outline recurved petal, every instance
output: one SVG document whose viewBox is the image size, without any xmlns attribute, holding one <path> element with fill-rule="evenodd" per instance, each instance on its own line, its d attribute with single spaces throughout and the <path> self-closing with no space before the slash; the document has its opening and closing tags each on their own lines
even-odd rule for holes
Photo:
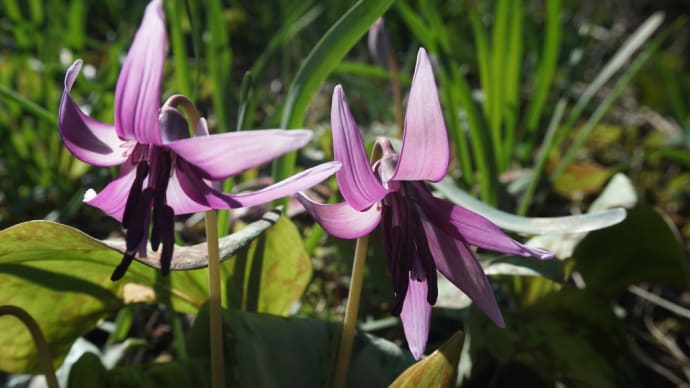
<svg viewBox="0 0 690 388">
<path fill-rule="evenodd" d="M 447 132 L 429 57 L 424 49 L 420 48 L 407 104 L 402 146 L 396 170 L 392 179 L 409 181 L 422 180 L 438 181 L 444 178 L 447 171 L 449 162 L 449 148 Z"/>
<path fill-rule="evenodd" d="M 493 223 L 481 215 L 433 196 L 423 185 L 417 185 L 417 191 L 420 195 L 420 204 L 428 217 L 433 223 L 455 239 L 459 239 L 470 245 L 493 251 L 523 256 L 532 256 L 541 259 L 548 259 L 553 258 L 554 254 L 545 250 L 528 247 L 512 239 Z"/>
<path fill-rule="evenodd" d="M 352 239 L 361 237 L 371 232 L 379 223 L 381 219 L 381 211 L 378 204 L 374 204 L 370 208 L 360 212 L 354 209 L 346 202 L 335 204 L 320 204 L 313 201 L 303 193 L 297 193 L 296 197 L 305 208 L 324 229 L 328 233 L 336 237 L 346 239 Z"/>
<path fill-rule="evenodd" d="M 455 240 L 436 227 L 427 220 L 423 219 L 422 221 L 430 250 L 437 268 L 443 275 L 461 290 L 499 327 L 506 327 L 489 282 L 483 269 L 470 249 L 461 241 Z"/>
<path fill-rule="evenodd" d="M 420 281 L 410 275 L 409 283 L 400 316 L 403 324 L 403 328 L 409 349 L 416 360 L 421 358 L 425 350 L 428 338 L 431 312 L 432 307 L 427 300 L 428 287 L 426 280 Z"/>
<path fill-rule="evenodd" d="M 165 54 L 166 36 L 164 14 L 161 0 L 152 0 L 147 7 L 144 17 L 131 45 L 118 79 L 115 94 L 115 124 L 118 136 L 127 140 L 135 140 L 144 144 L 161 144 L 161 138 L 158 120 L 158 113 L 161 102 L 161 83 Z"/>
<path fill-rule="evenodd" d="M 136 169 L 131 163 L 127 162 L 114 180 L 109 183 L 102 191 L 96 194 L 91 188 L 87 191 L 84 197 L 84 202 L 99 209 L 121 222 L 128 196 L 136 176 Z M 146 180 L 143 185 L 146 187 Z"/>
<path fill-rule="evenodd" d="M 70 93 L 73 85 L 80 71 L 82 64 L 82 60 L 76 60 L 66 72 L 64 89 L 59 107 L 58 122 L 58 128 L 63 142 L 73 155 L 82 161 L 95 166 L 108 167 L 123 163 L 127 158 L 132 146 L 119 138 L 115 130 L 114 126 L 99 122 L 87 116 L 72 99 Z"/>
<path fill-rule="evenodd" d="M 343 167 L 336 175 L 340 191 L 347 202 L 355 209 L 361 211 L 368 208 L 386 195 L 387 191 L 381 184 L 379 180 L 374 174 L 366 152 L 360 132 L 348 106 L 341 85 L 336 85 L 332 98 L 331 119 L 334 159 L 343 162 Z"/>
<path fill-rule="evenodd" d="M 255 167 L 270 161 L 290 151 L 300 148 L 308 142 L 312 135 L 311 130 L 286 130 L 275 129 L 271 130 L 258 130 L 217 134 L 206 136 L 200 136 L 168 142 L 163 146 L 172 150 L 185 160 L 198 168 L 205 178 L 217 180 L 226 178 L 247 169 Z"/>
</svg>

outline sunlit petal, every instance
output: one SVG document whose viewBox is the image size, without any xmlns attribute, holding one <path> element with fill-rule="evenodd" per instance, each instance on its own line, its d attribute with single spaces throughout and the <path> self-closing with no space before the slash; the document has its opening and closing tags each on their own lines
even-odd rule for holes
<svg viewBox="0 0 690 388">
<path fill-rule="evenodd" d="M 311 200 L 309 197 L 302 193 L 298 193 L 296 197 L 305 208 L 326 231 L 333 236 L 345 239 L 354 239 L 365 235 L 371 232 L 379 223 L 381 219 L 381 212 L 377 203 L 364 211 L 360 212 L 354 209 L 345 202 L 334 204 L 320 204 Z"/>
<path fill-rule="evenodd" d="M 462 241 L 454 240 L 427 220 L 422 220 L 429 247 L 438 270 L 450 281 L 461 290 L 499 327 L 505 326 L 502 316 L 489 282 L 483 269 L 470 249 Z"/>
<path fill-rule="evenodd" d="M 81 111 L 70 95 L 71 89 L 80 71 L 82 64 L 82 60 L 77 60 L 67 71 L 65 78 L 65 86 L 60 104 L 58 118 L 58 128 L 63 142 L 73 155 L 82 161 L 89 164 L 102 167 L 108 167 L 123 163 L 127 158 L 133 143 L 128 143 L 120 139 L 117 135 L 114 126 L 94 120 Z"/>
<path fill-rule="evenodd" d="M 421 358 L 425 350 L 428 338 L 431 312 L 432 307 L 427 300 L 428 286 L 426 280 L 421 281 L 417 280 L 414 276 L 410 275 L 409 283 L 400 316 L 403 324 L 403 328 L 409 349 L 416 360 Z"/>
<path fill-rule="evenodd" d="M 425 49 L 419 48 L 416 67 L 409 96 L 406 110 L 402 149 L 395 173 L 392 179 L 411 181 L 422 180 L 439 181 L 444 177 L 447 171 L 449 162 L 449 148 L 447 132 L 430 61 Z"/>
<path fill-rule="evenodd" d="M 164 14 L 161 0 L 154 0 L 147 6 L 145 15 L 137 32 L 128 53 L 119 76 L 115 93 L 115 124 L 118 136 L 127 140 L 135 140 L 144 144 L 161 144 L 161 139 L 158 118 L 158 113 L 161 101 L 161 83 L 165 54 L 166 36 Z"/>
<path fill-rule="evenodd" d="M 297 149 L 305 145 L 312 136 L 312 131 L 306 130 L 253 130 L 255 131 L 234 132 L 218 134 L 211 136 L 199 136 L 165 143 L 164 147 L 172 150 L 185 160 L 198 168 L 205 178 L 217 180 L 226 178 L 247 169 L 255 167 L 268 162 L 286 153 Z"/>
<path fill-rule="evenodd" d="M 332 162 L 324 163 L 301 172 L 279 182 L 257 191 L 252 192 L 228 195 L 242 207 L 254 206 L 292 195 L 300 191 L 306 190 L 325 180 L 336 172 L 341 166 L 340 162 Z"/>
<path fill-rule="evenodd" d="M 470 245 L 493 251 L 523 256 L 532 256 L 541 259 L 548 259 L 553 257 L 553 253 L 541 249 L 528 247 L 512 239 L 493 223 L 484 217 L 469 210 L 433 196 L 424 185 L 416 184 L 417 190 L 420 196 L 420 204 L 431 221 L 438 227 L 454 238 L 461 240 Z"/>
<path fill-rule="evenodd" d="M 133 185 L 136 175 L 136 168 L 129 162 L 127 162 L 114 180 L 109 183 L 103 190 L 97 194 L 92 190 L 87 191 L 84 198 L 84 202 L 101 210 L 121 222 L 122 218 L 130 191 Z"/>
<path fill-rule="evenodd" d="M 373 172 L 364 145 L 360 132 L 347 104 L 342 87 L 339 85 L 335 87 L 332 99 L 331 120 L 333 143 L 334 159 L 343 162 L 343 167 L 336 175 L 341 193 L 348 203 L 355 209 L 360 211 L 370 207 L 372 203 L 376 202 L 383 198 L 387 192 Z"/>
</svg>

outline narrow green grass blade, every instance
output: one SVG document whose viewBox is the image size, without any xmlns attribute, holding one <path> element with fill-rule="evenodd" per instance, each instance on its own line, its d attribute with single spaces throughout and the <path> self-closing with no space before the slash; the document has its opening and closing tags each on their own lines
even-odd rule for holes
<svg viewBox="0 0 690 388">
<path fill-rule="evenodd" d="M 465 78 L 457 67 L 452 67 L 450 70 L 452 87 L 456 91 L 458 100 L 465 111 L 467 121 L 474 159 L 479 172 L 479 179 L 482 199 L 486 202 L 495 205 L 498 201 L 498 174 L 490 138 L 490 134 L 486 127 L 479 109 L 474 101 L 470 87 Z"/>
<path fill-rule="evenodd" d="M 0 97 L 17 104 L 47 123 L 52 126 L 57 126 L 57 117 L 55 114 L 48 111 L 44 108 L 11 89 L 7 88 L 6 86 L 0 85 Z"/>
<path fill-rule="evenodd" d="M 435 52 L 436 41 L 427 23 L 408 5 L 404 2 L 399 1 L 394 4 L 396 10 L 407 26 L 411 30 L 413 34 L 429 52 Z"/>
<path fill-rule="evenodd" d="M 534 92 L 527 108 L 526 125 L 528 132 L 532 133 L 537 129 L 548 92 L 553 80 L 557 65 L 561 42 L 561 26 L 560 22 L 561 0 L 546 1 L 546 10 L 547 14 L 545 30 L 545 37 L 543 50 L 540 61 L 532 82 Z"/>
<path fill-rule="evenodd" d="M 235 131 L 241 131 L 245 126 L 245 121 L 247 108 L 249 101 L 249 93 L 252 87 L 253 79 L 251 72 L 246 72 L 242 82 L 239 99 L 239 103 L 238 116 Z M 229 234 L 231 220 L 230 216 L 231 210 L 220 210 L 217 214 L 217 221 L 219 238 Z M 224 180 L 222 188 L 224 192 L 229 193 L 232 189 L 235 181 L 233 177 L 231 177 Z"/>
<path fill-rule="evenodd" d="M 288 91 L 281 121 L 281 128 L 297 128 L 303 125 L 309 102 L 319 87 L 341 60 L 368 30 L 372 23 L 386 11 L 392 4 L 394 0 L 360 0 L 351 7 L 324 35 L 311 51 L 298 71 Z M 275 161 L 273 167 L 273 177 L 275 181 L 283 180 L 294 173 L 296 154 L 292 152 Z M 283 203 L 288 204 L 284 199 Z"/>
<path fill-rule="evenodd" d="M 484 113 L 488 118 L 489 112 L 489 102 L 492 85 L 491 73 L 489 55 L 488 38 L 479 18 L 477 11 L 473 8 L 471 8 L 469 14 L 474 36 L 477 54 L 479 77 L 480 75 L 480 84 L 481 88 L 484 93 L 483 107 Z"/>
<path fill-rule="evenodd" d="M 640 48 L 651 36 L 661 24 L 664 18 L 662 11 L 649 16 L 645 21 L 628 39 L 607 63 L 598 75 L 588 86 L 583 93 L 578 99 L 573 109 L 569 114 L 566 123 L 559 131 L 556 138 L 556 143 L 561 144 L 568 132 L 579 118 L 582 113 L 593 97 L 601 88 L 622 66 L 626 64 L 638 48 Z"/>
<path fill-rule="evenodd" d="M 175 68 L 175 74 L 178 92 L 190 97 L 191 89 L 189 77 L 190 72 L 188 67 L 187 52 L 181 25 L 182 15 L 185 8 L 184 0 L 173 0 L 165 2 L 169 23 L 170 39 L 172 47 L 172 51 Z"/>
<path fill-rule="evenodd" d="M 503 135 L 501 130 L 502 120 L 506 94 L 505 83 L 505 65 L 507 48 L 507 36 L 509 28 L 509 23 L 510 3 L 514 0 L 499 0 L 496 11 L 496 20 L 493 26 L 492 35 L 492 47 L 490 55 L 490 76 L 491 88 L 488 93 L 489 112 L 488 121 L 492 136 L 492 140 L 496 159 L 496 163 L 500 171 L 504 164 L 504 156 L 502 144 Z"/>
<path fill-rule="evenodd" d="M 505 61 L 505 104 L 503 108 L 503 115 L 505 122 L 505 140 L 502 148 L 503 152 L 503 163 L 501 170 L 508 169 L 511 161 L 514 147 L 517 116 L 519 110 L 520 94 L 519 96 L 522 55 L 522 43 L 523 39 L 522 28 L 522 23 L 523 13 L 521 0 L 511 1 L 510 23 L 508 38 L 507 57 Z"/>
<path fill-rule="evenodd" d="M 207 12 L 207 19 L 210 32 L 210 37 L 207 47 L 207 52 L 210 77 L 213 85 L 212 98 L 214 111 L 217 123 L 216 129 L 220 132 L 226 132 L 230 129 L 227 109 L 229 100 L 228 95 L 230 76 L 232 55 L 231 48 L 228 41 L 228 32 L 224 22 L 222 0 L 212 0 L 207 3 L 208 7 Z"/>
<path fill-rule="evenodd" d="M 557 104 L 547 130 L 539 153 L 537 156 L 530 181 L 519 202 L 517 213 L 522 216 L 526 215 L 532 200 L 535 191 L 549 156 L 555 144 L 555 135 L 561 123 L 566 106 L 566 100 L 562 98 Z"/>
<path fill-rule="evenodd" d="M 264 50 L 251 67 L 251 73 L 258 79 L 262 74 L 266 64 L 269 60 L 281 46 L 291 39 L 306 27 L 312 24 L 323 12 L 323 7 L 319 5 L 313 7 L 307 11 L 308 2 L 297 6 L 305 9 L 297 9 L 293 15 L 302 15 L 294 18 L 289 17 L 281 28 L 271 39 Z"/>
<path fill-rule="evenodd" d="M 551 176 L 551 180 L 554 181 L 559 178 L 567 166 L 573 159 L 588 137 L 591 132 L 601 120 L 621 94 L 628 86 L 632 80 L 642 67 L 656 51 L 661 43 L 661 39 L 657 39 L 653 44 L 648 47 L 638 56 L 630 67 L 617 81 L 612 89 L 578 133 L 573 143 L 562 158 Z"/>
</svg>

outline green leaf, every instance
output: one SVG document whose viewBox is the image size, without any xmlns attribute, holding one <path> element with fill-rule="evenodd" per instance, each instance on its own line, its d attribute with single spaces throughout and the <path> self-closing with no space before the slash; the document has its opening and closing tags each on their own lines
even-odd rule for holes
<svg viewBox="0 0 690 388">
<path fill-rule="evenodd" d="M 206 270 L 173 271 L 169 277 L 157 281 L 155 270 L 138 263 L 132 265 L 123 279 L 112 283 L 110 275 L 123 256 L 120 251 L 71 227 L 47 221 L 32 221 L 13 226 L 0 232 L 0 305 L 12 304 L 23 308 L 39 323 L 56 362 L 60 362 L 76 338 L 93 329 L 98 321 L 114 313 L 126 303 L 156 300 L 156 297 L 169 300 L 178 311 L 194 312 L 208 299 Z M 310 263 L 301 246 L 295 247 L 295 240 L 300 241 L 294 226 L 287 220 L 283 220 L 275 233 L 263 239 L 266 255 L 250 254 L 255 258 L 263 258 L 264 263 L 259 272 L 261 283 L 253 284 L 257 309 L 283 315 L 301 295 L 311 275 Z M 0 364 L 5 371 L 15 373 L 28 373 L 37 371 L 37 360 L 29 334 L 15 319 L 0 319 L 0 346 L 6 350 L 0 353 Z M 254 222 L 239 232 L 221 239 L 221 247 L 225 258 L 239 250 L 277 221 L 277 213 L 268 212 L 265 219 Z M 177 247 L 173 261 L 175 269 L 205 265 L 206 256 L 205 243 L 201 246 Z M 147 263 L 153 266 L 158 264 L 149 257 Z"/>
<path fill-rule="evenodd" d="M 308 55 L 300 68 L 288 90 L 281 120 L 281 128 L 298 128 L 303 125 L 309 102 L 320 86 L 343 58 L 368 30 L 375 20 L 383 14 L 392 4 L 394 0 L 360 0 L 351 7 L 325 34 Z M 273 179 L 279 181 L 293 174 L 296 156 L 294 152 L 288 154 L 277 160 L 274 164 Z"/>
<path fill-rule="evenodd" d="M 503 229 L 523 233 L 538 234 L 557 233 L 561 234 L 585 232 L 602 228 L 619 223 L 624 219 L 626 213 L 624 209 L 613 209 L 578 215 L 555 217 L 524 217 L 505 212 L 490 206 L 473 197 L 469 194 L 455 186 L 452 180 L 446 177 L 442 181 L 431 185 L 451 202 L 480 214 Z"/>
<path fill-rule="evenodd" d="M 126 284 L 147 275 L 137 269 L 131 270 L 125 281 L 114 283 L 109 280 L 112 269 L 121 257 L 118 252 L 76 230 L 62 225 L 45 222 L 29 222 L 3 230 L 0 235 L 0 305 L 12 304 L 23 308 L 38 322 L 57 364 L 62 360 L 74 340 L 93 328 L 99 320 L 113 313 L 123 305 L 122 294 Z M 15 373 L 31 373 L 37 371 L 37 360 L 30 334 L 15 319 L 3 318 L 0 322 L 0 364 L 4 371 Z"/>
<path fill-rule="evenodd" d="M 224 316 L 226 328 L 226 380 L 230 386 L 254 387 L 259 388 L 292 386 L 297 387 L 321 387 L 329 385 L 336 351 L 342 328 L 339 324 L 313 319 L 276 317 L 272 315 L 251 313 L 234 310 L 226 310 Z M 413 362 L 409 353 L 388 341 L 359 333 L 355 338 L 348 380 L 349 387 L 381 387 L 387 385 Z M 190 340 L 190 355 L 198 359 L 208 357 L 208 313 L 205 307 L 197 316 Z"/>
<path fill-rule="evenodd" d="M 609 295 L 622 290 L 629 285 L 645 281 L 666 283 L 685 288 L 689 286 L 687 257 L 674 227 L 656 210 L 648 206 L 640 205 L 630 210 L 625 221 L 610 228 L 590 233 L 578 246 L 573 255 L 576 260 L 576 269 L 581 272 L 588 288 L 592 288 Z"/>
<path fill-rule="evenodd" d="M 301 297 L 310 280 L 312 273 L 312 266 L 311 261 L 304 248 L 299 231 L 289 219 L 281 217 L 279 221 L 262 236 L 252 242 L 248 248 L 242 250 L 224 266 L 229 272 L 226 282 L 228 298 L 228 306 L 245 310 L 269 313 L 277 315 L 287 315 L 291 306 Z"/>
<path fill-rule="evenodd" d="M 477 360 L 479 349 L 485 349 L 500 365 L 489 363 L 492 367 L 487 372 L 493 373 L 492 382 L 499 386 L 553 386 L 557 381 L 567 386 L 610 387 L 632 387 L 639 386 L 636 361 L 632 355 L 622 322 L 615 317 L 607 301 L 591 291 L 565 288 L 560 291 L 547 295 L 518 315 L 506 315 L 506 329 L 499 328 L 483 319 L 471 322 L 472 348 L 470 354 Z M 481 374 L 482 370 L 473 370 L 472 375 Z M 481 368 L 478 362 L 474 368 Z"/>
<path fill-rule="evenodd" d="M 402 373 L 389 387 L 401 388 L 434 387 L 455 387 L 457 370 L 464 341 L 464 332 L 458 331 L 445 343 L 438 349 L 429 356 L 413 365 Z"/>
</svg>

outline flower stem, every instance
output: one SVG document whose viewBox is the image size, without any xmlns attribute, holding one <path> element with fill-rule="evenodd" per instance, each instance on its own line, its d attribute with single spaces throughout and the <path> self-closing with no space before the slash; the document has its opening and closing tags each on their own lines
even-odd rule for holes
<svg viewBox="0 0 690 388">
<path fill-rule="evenodd" d="M 50 388 L 57 388 L 59 387 L 55 373 L 55 371 L 48 345 L 38 324 L 28 312 L 16 306 L 9 305 L 0 306 L 0 316 L 7 315 L 11 315 L 20 320 L 29 331 L 36 347 L 39 359 L 39 363 L 45 377 L 47 386 Z"/>
<path fill-rule="evenodd" d="M 333 387 L 336 388 L 345 388 L 349 368 L 349 364 L 354 336 L 354 331 L 357 318 L 362 286 L 363 275 L 365 264 L 369 236 L 366 235 L 357 239 L 349 291 L 348 296 L 342 334 L 336 362 L 336 366 Z"/>
<path fill-rule="evenodd" d="M 224 387 L 223 333 L 223 319 L 221 303 L 220 276 L 220 265 L 217 224 L 217 218 L 215 210 L 205 212 L 205 221 L 208 252 L 209 294 L 210 346 L 211 358 L 211 375 L 213 388 L 220 388 Z"/>
</svg>

